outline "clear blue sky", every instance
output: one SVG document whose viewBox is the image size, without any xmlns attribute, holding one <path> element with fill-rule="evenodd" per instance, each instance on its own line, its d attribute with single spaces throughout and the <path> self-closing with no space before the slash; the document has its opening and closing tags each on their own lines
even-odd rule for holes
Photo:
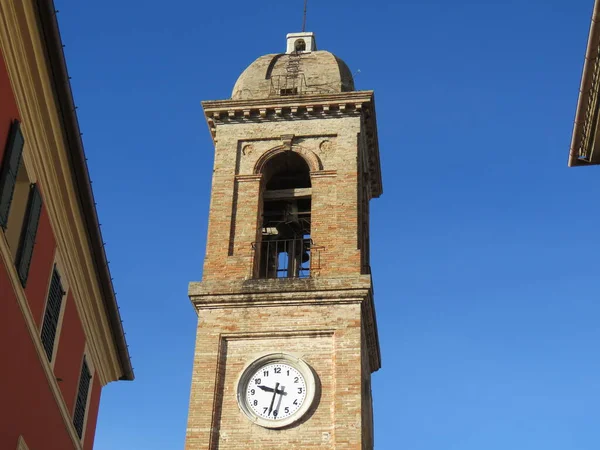
<svg viewBox="0 0 600 450">
<path fill-rule="evenodd" d="M 372 202 L 372 259 L 384 367 L 373 376 L 376 449 L 442 450 L 598 450 L 600 406 L 600 317 L 598 255 L 600 168 L 567 168 L 567 158 L 593 0 L 395 1 L 311 0 L 307 29 L 316 33 L 319 47 L 336 53 L 356 72 L 357 89 L 375 89 L 385 194 Z M 302 1 L 105 0 L 101 2 L 56 0 L 64 43 L 107 250 L 136 374 L 135 383 L 113 383 L 104 390 L 96 438 L 96 450 L 167 450 L 183 448 L 197 318 L 187 298 L 187 282 L 202 278 L 213 147 L 199 101 L 228 98 L 238 74 L 259 55 L 284 51 L 286 34 L 301 28 Z"/>
</svg>

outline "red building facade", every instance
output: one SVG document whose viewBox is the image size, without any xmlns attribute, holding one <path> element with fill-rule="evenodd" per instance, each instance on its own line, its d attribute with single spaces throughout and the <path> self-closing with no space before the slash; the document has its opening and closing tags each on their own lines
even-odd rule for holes
<svg viewBox="0 0 600 450">
<path fill-rule="evenodd" d="M 92 448 L 102 387 L 114 380 L 133 380 L 133 373 L 106 259 L 65 63 L 53 2 L 49 0 L 2 0 L 0 7 L 0 174 L 0 353 L 4 362 L 0 378 L 0 449 L 59 450 Z"/>
</svg>

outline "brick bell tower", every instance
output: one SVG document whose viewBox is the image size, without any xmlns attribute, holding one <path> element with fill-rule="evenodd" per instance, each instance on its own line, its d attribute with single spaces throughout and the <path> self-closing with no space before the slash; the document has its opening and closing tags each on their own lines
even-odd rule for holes
<svg viewBox="0 0 600 450">
<path fill-rule="evenodd" d="M 190 282 L 189 295 L 199 317 L 185 449 L 373 449 L 373 420 L 370 375 L 381 367 L 369 258 L 369 201 L 382 193 L 374 98 L 373 91 L 355 91 L 352 74 L 344 62 L 328 51 L 317 51 L 314 33 L 288 33 L 286 53 L 261 56 L 244 71 L 235 85 L 231 99 L 202 102 L 215 147 L 215 153 L 206 254 L 202 282 Z"/>
</svg>

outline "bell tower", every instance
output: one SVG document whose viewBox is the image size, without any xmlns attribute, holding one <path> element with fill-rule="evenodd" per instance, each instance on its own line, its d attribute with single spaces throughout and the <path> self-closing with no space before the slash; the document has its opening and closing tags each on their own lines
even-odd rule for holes
<svg viewBox="0 0 600 450">
<path fill-rule="evenodd" d="M 371 374 L 381 367 L 369 256 L 369 201 L 382 193 L 374 97 L 373 91 L 355 91 L 352 73 L 341 59 L 326 51 L 318 51 L 314 33 L 289 33 L 285 53 L 261 56 L 238 77 L 230 100 L 203 101 L 203 108 L 215 146 L 215 152 L 206 253 L 202 281 L 189 283 L 189 295 L 199 317 L 185 449 L 373 449 Z"/>
</svg>

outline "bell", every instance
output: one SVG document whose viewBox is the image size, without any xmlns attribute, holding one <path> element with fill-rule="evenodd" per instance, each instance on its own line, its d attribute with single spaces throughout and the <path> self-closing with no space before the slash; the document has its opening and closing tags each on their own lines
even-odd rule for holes
<svg viewBox="0 0 600 450">
<path fill-rule="evenodd" d="M 302 262 L 305 263 L 309 261 L 310 257 L 309 252 L 307 251 L 305 251 L 302 256 Z"/>
</svg>

